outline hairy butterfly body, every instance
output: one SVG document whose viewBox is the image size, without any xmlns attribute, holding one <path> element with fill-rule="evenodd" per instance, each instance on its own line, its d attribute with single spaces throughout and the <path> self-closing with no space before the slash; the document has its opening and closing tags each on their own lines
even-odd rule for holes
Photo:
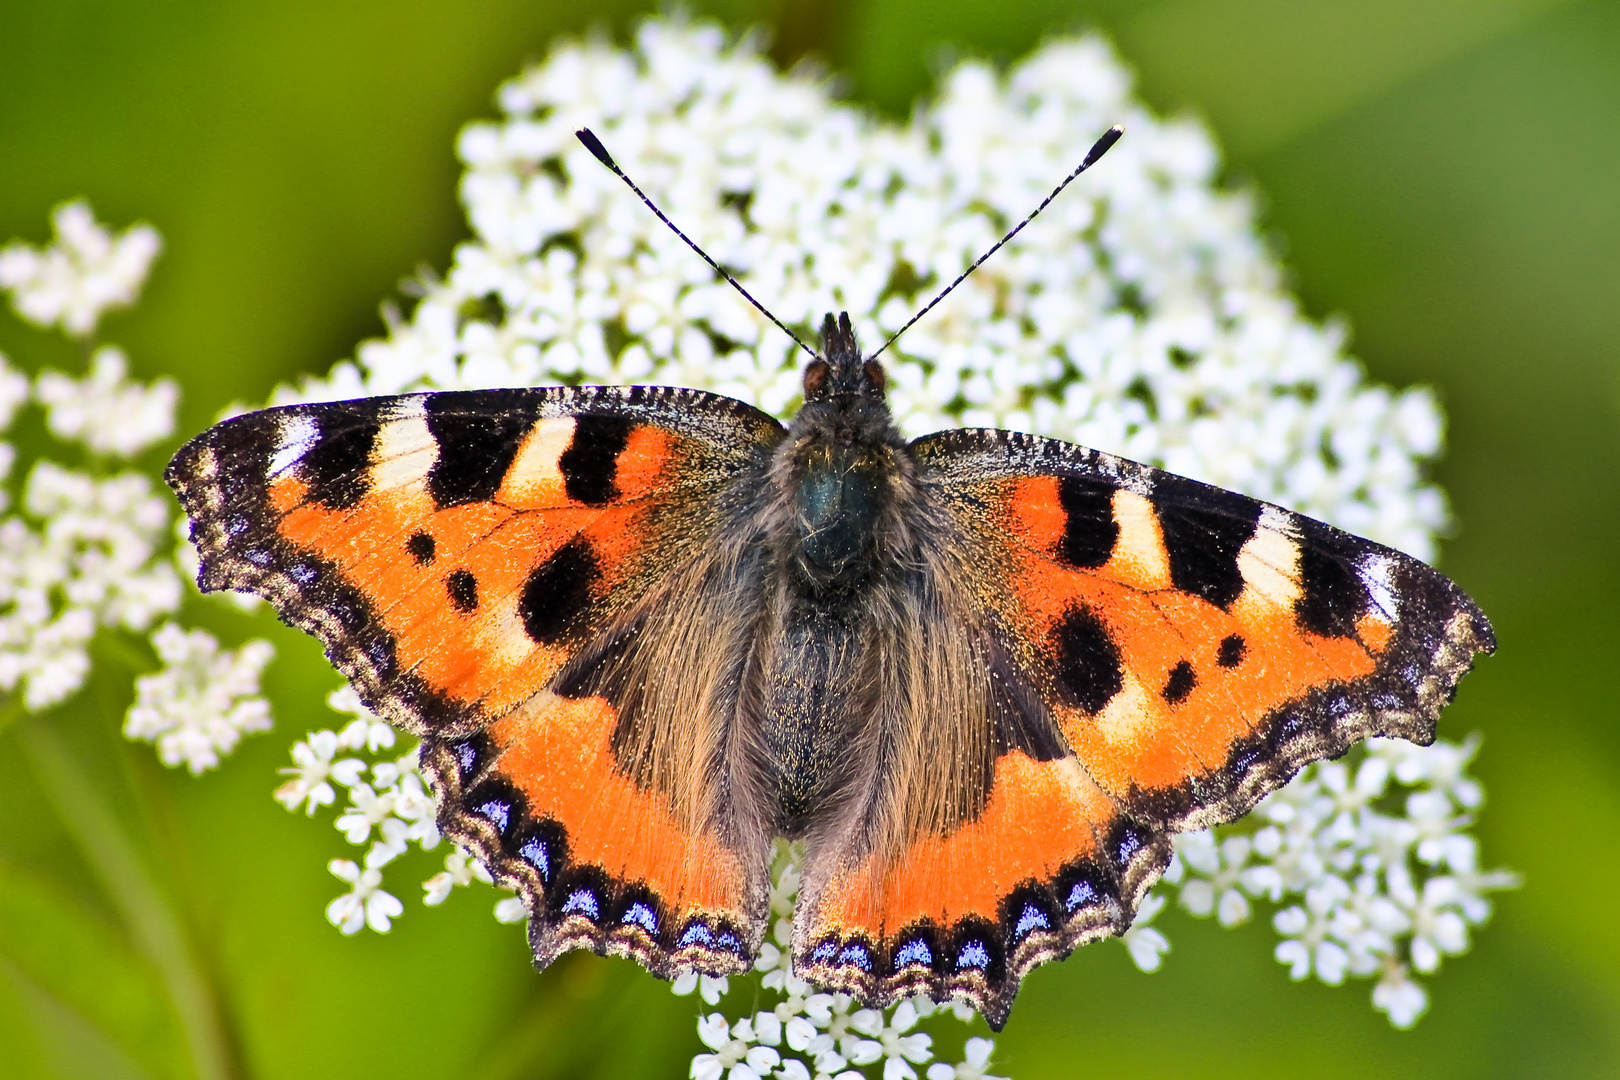
<svg viewBox="0 0 1620 1080">
<path fill-rule="evenodd" d="M 315 637 L 373 710 L 423 739 L 421 759 L 440 796 L 440 827 L 525 896 L 537 965 L 575 947 L 633 957 L 655 973 L 746 971 L 767 930 L 770 840 L 801 839 L 807 857 L 792 939 L 796 973 L 876 1005 L 908 992 L 966 996 L 999 1028 L 1023 976 L 1037 964 L 1124 929 L 1168 860 L 1173 833 L 1235 819 L 1304 766 L 1378 733 L 1425 742 L 1475 652 L 1495 648 L 1486 618 L 1450 580 L 1416 560 L 1283 509 L 1075 445 L 1003 431 L 953 430 L 904 441 L 886 408 L 882 367 L 859 352 L 847 317 L 828 318 L 791 427 L 739 402 L 687 389 L 585 387 L 425 394 L 272 409 L 223 422 L 179 451 L 167 474 L 193 522 L 202 588 L 254 591 Z"/>
</svg>

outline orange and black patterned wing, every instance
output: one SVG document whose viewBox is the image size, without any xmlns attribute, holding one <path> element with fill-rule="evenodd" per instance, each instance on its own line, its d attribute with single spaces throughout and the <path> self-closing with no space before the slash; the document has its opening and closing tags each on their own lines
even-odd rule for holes
<svg viewBox="0 0 1620 1080">
<path fill-rule="evenodd" d="M 1447 578 L 1416 560 L 1279 508 L 1077 446 L 1006 432 L 956 430 L 921 438 L 910 449 L 937 547 L 919 561 L 941 601 L 930 621 L 934 636 L 966 640 L 937 682 L 966 679 L 963 699 L 986 730 L 977 740 L 952 733 L 962 709 L 943 708 L 922 689 L 916 715 L 893 723 L 895 744 L 917 746 L 910 788 L 888 781 L 867 820 L 916 819 L 906 807 L 935 805 L 952 786 L 984 793 L 951 817 L 926 819 L 894 844 L 811 854 L 795 957 L 800 974 L 878 1002 L 915 990 L 968 997 L 996 1028 L 1005 1022 L 1020 980 L 1032 967 L 1129 927 L 1139 901 L 1167 864 L 1172 833 L 1233 820 L 1311 761 L 1336 755 L 1370 735 L 1396 735 L 1425 743 L 1475 652 L 1494 649 L 1492 630 L 1475 605 Z M 962 742 L 986 748 L 980 764 L 964 772 Z"/>
<path fill-rule="evenodd" d="M 454 392 L 275 408 L 226 421 L 183 447 L 166 474 L 192 520 L 203 588 L 251 591 L 272 601 L 284 620 L 316 636 L 371 709 L 423 739 L 422 764 L 439 790 L 441 826 L 526 896 L 537 964 L 575 946 L 634 956 L 660 975 L 685 966 L 716 972 L 743 968 L 762 934 L 768 885 L 758 827 L 721 798 L 730 721 L 726 703 L 711 695 L 675 717 L 666 698 L 624 715 L 646 666 L 620 662 L 629 636 L 648 654 L 674 638 L 709 642 L 701 662 L 720 664 L 729 627 L 701 625 L 717 605 L 665 603 L 672 586 L 719 588 L 751 570 L 706 555 L 735 520 L 784 431 L 775 420 L 739 402 L 684 389 L 592 387 Z M 651 757 L 637 731 L 655 725 L 666 740 Z"/>
<path fill-rule="evenodd" d="M 1005 432 L 958 431 L 922 438 L 912 448 L 936 492 L 974 542 L 974 575 L 999 627 L 1087 773 L 1135 819 L 1178 832 L 1238 818 L 1310 761 L 1340 755 L 1364 737 L 1390 734 L 1428 745 L 1438 716 L 1477 653 L 1495 650 L 1494 634 L 1480 609 L 1446 576 L 1413 558 L 1276 506 L 1071 444 Z"/>
</svg>

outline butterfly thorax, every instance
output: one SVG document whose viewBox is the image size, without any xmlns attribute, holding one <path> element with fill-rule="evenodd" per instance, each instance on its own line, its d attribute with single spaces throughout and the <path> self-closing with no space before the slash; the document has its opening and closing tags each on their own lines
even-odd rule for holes
<svg viewBox="0 0 1620 1080">
<path fill-rule="evenodd" d="M 794 584 L 815 597 L 830 599 L 847 596 L 870 578 L 881 555 L 883 523 L 892 507 L 892 487 L 902 442 L 885 400 L 885 380 L 882 365 L 862 359 L 847 314 L 834 321 L 830 313 L 823 324 L 823 350 L 805 369 L 803 406 L 793 422 L 777 475 L 792 509 L 792 533 L 784 538 L 786 559 Z"/>
</svg>

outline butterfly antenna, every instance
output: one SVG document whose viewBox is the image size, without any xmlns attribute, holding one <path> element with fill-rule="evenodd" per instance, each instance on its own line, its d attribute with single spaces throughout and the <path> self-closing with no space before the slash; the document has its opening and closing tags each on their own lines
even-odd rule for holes
<svg viewBox="0 0 1620 1080">
<path fill-rule="evenodd" d="M 938 294 L 867 359 L 874 359 L 888 348 L 902 334 L 931 310 L 980 266 L 1021 231 L 1040 213 L 1073 181 L 1095 163 L 1117 142 L 1124 132 L 1123 125 L 1114 125 L 1091 147 L 1081 164 L 1055 187 L 1049 195 L 1024 219 L 1001 238 L 961 274 Z"/>
<path fill-rule="evenodd" d="M 598 138 L 587 128 L 576 129 L 576 136 L 593 155 L 623 181 L 659 219 L 746 299 L 755 308 L 786 334 L 813 359 L 817 354 L 793 333 L 790 329 L 753 297 L 745 288 L 667 217 L 657 206 L 619 167 Z"/>
</svg>

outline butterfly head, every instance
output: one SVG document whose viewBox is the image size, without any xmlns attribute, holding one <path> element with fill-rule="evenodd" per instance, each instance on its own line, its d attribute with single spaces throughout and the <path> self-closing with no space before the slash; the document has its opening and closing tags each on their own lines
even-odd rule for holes
<svg viewBox="0 0 1620 1080">
<path fill-rule="evenodd" d="M 805 368 L 803 386 L 805 404 L 843 399 L 859 399 L 881 403 L 885 399 L 886 374 L 881 364 L 875 360 L 863 360 L 847 311 L 836 318 L 828 312 L 821 327 L 822 349 Z"/>
<path fill-rule="evenodd" d="M 790 556 L 800 583 L 819 597 L 846 593 L 868 577 L 880 527 L 890 507 L 890 480 L 896 466 L 896 448 L 903 444 L 885 400 L 885 380 L 882 365 L 862 357 L 847 313 L 826 316 L 822 328 L 822 348 L 804 371 L 804 402 L 779 453 L 797 522 Z"/>
</svg>

